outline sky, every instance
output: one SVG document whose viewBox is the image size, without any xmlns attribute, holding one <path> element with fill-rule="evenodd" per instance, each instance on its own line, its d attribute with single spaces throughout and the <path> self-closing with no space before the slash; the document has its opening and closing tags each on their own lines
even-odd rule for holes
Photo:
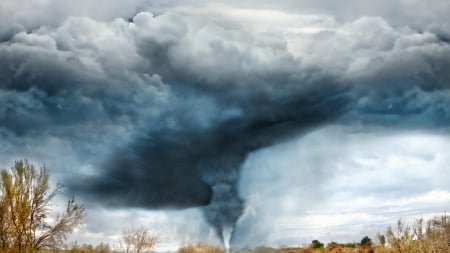
<svg viewBox="0 0 450 253">
<path fill-rule="evenodd" d="M 446 0 L 316 1 L 195 1 L 7 0 L 0 3 L 0 168 L 9 168 L 16 159 L 27 159 L 38 165 L 46 164 L 54 184 L 61 183 L 66 187 L 53 205 L 55 210 L 61 209 L 67 196 L 73 195 L 86 206 L 88 215 L 84 224 L 68 240 L 83 243 L 107 242 L 116 247 L 123 229 L 145 226 L 161 236 L 159 251 L 172 250 L 185 243 L 202 242 L 225 246 L 230 238 L 232 247 L 303 245 L 314 239 L 343 242 L 358 241 L 365 235 L 373 236 L 401 218 L 408 220 L 440 214 L 450 210 L 450 153 L 450 17 L 450 3 Z"/>
</svg>

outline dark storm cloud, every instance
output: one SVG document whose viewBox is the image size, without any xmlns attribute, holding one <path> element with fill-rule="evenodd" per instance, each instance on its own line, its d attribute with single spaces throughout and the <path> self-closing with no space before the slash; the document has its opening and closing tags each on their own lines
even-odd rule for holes
<svg viewBox="0 0 450 253">
<path fill-rule="evenodd" d="M 179 208 L 203 206 L 205 217 L 225 243 L 246 205 L 236 189 L 241 167 L 249 153 L 305 133 L 328 122 L 402 125 L 412 127 L 439 127 L 447 125 L 450 46 L 443 37 L 447 28 L 438 26 L 425 33 L 408 27 L 395 28 L 382 18 L 365 17 L 341 24 L 335 30 L 299 37 L 309 48 L 301 57 L 295 58 L 288 49 L 287 43 L 279 34 L 252 32 L 238 26 L 226 27 L 187 15 L 170 12 L 155 16 L 148 12 L 140 12 L 129 22 L 120 18 L 105 23 L 85 17 L 71 17 L 56 27 L 40 27 L 30 32 L 16 32 L 0 45 L 0 64 L 5 67 L 0 70 L 0 102 L 6 105 L 0 109 L 0 125 L 3 130 L 18 136 L 45 135 L 76 139 L 80 130 L 101 134 L 116 125 L 129 125 L 127 139 L 121 148 L 102 147 L 112 154 L 98 170 L 69 187 L 87 199 L 95 199 L 105 205 L 147 208 Z M 114 138 L 115 133 L 107 133 L 107 137 Z M 84 140 L 88 146 L 92 136 Z"/>
</svg>

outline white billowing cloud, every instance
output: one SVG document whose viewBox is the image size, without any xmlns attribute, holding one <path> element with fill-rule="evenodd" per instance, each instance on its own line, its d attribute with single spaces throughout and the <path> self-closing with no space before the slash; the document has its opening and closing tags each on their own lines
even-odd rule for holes
<svg viewBox="0 0 450 253">
<path fill-rule="evenodd" d="M 298 1 L 292 0 L 280 2 L 266 1 L 229 1 L 225 2 L 204 0 L 200 1 L 183 0 L 157 1 L 135 0 L 124 2 L 117 0 L 107 2 L 100 0 L 65 1 L 45 0 L 33 0 L 29 1 L 17 0 L 7 0 L 0 3 L 0 12 L 2 19 L 1 33 L 7 31 L 29 28 L 34 28 L 42 24 L 55 26 L 70 16 L 86 16 L 100 20 L 111 20 L 117 17 L 129 17 L 140 11 L 145 10 L 158 13 L 169 10 L 178 9 L 196 9 L 203 8 L 213 12 L 218 9 L 222 12 L 226 11 L 235 18 L 252 18 L 262 14 L 269 20 L 277 22 L 288 14 L 316 14 L 333 16 L 340 20 L 348 21 L 363 16 L 380 16 L 392 23 L 401 26 L 407 24 L 420 29 L 444 27 L 448 20 L 448 13 L 450 9 L 450 4 L 444 0 L 419 1 L 413 0 L 402 0 L 392 1 L 384 0 L 375 2 L 351 0 L 344 3 L 325 0 L 317 1 L 318 0 Z M 258 14 L 248 10 L 261 10 Z M 445 29 L 439 29 L 448 33 L 448 25 Z M 280 14 L 274 15 L 275 11 Z"/>
<path fill-rule="evenodd" d="M 447 63 L 446 58 L 450 53 L 450 45 L 441 41 L 437 35 L 429 32 L 419 32 L 407 26 L 394 27 L 381 17 L 361 17 L 352 21 L 343 23 L 330 30 L 312 34 L 292 33 L 287 36 L 288 46 L 293 55 L 300 58 L 303 64 L 309 66 L 320 66 L 323 70 L 346 80 L 356 80 L 364 85 L 372 79 L 383 79 L 389 81 L 409 78 L 409 84 L 422 82 L 421 76 L 431 75 L 437 72 L 447 79 L 449 75 L 442 71 Z M 442 65 L 434 66 L 434 60 L 443 61 Z"/>
<path fill-rule="evenodd" d="M 49 26 L 54 27 L 59 25 L 68 18 L 74 16 L 83 16 L 92 18 L 103 21 L 109 21 L 119 17 L 128 17 L 132 16 L 141 9 L 144 0 L 135 0 L 127 1 L 125 5 L 123 1 L 117 0 L 110 1 L 94 0 L 93 1 L 87 0 L 78 1 L 58 0 L 5 0 L 0 3 L 0 15 L 1 19 L 0 32 L 0 39 L 5 36 L 8 37 L 13 33 L 19 31 L 27 31 L 38 28 L 42 26 Z"/>
<path fill-rule="evenodd" d="M 5 61 L 12 65 L 10 69 L 3 71 L 6 85 L 11 82 L 12 76 L 29 76 L 24 82 L 28 83 L 64 74 L 65 78 L 80 83 L 105 82 L 118 85 L 126 83 L 145 85 L 161 75 L 164 82 L 180 82 L 180 79 L 215 85 L 219 83 L 231 86 L 250 84 L 262 85 L 269 82 L 294 83 L 298 85 L 315 76 L 334 76 L 347 82 L 370 83 L 381 75 L 386 81 L 408 82 L 424 85 L 423 76 L 439 75 L 440 79 L 432 80 L 442 87 L 450 77 L 445 69 L 450 51 L 449 43 L 443 43 L 437 34 L 415 30 L 407 26 L 395 27 L 382 17 L 362 17 L 346 22 L 338 22 L 331 16 L 287 13 L 276 10 L 240 9 L 212 5 L 201 8 L 182 8 L 156 16 L 149 12 L 141 12 L 135 15 L 131 23 L 122 18 L 102 22 L 90 17 L 69 17 L 56 27 L 42 27 L 35 29 L 32 33 L 20 32 L 12 36 L 10 44 L 1 44 L 0 51 Z M 266 16 L 282 17 L 271 25 L 265 23 Z M 311 74 L 311 69 L 320 69 L 320 73 Z M 121 89 L 106 89 L 111 93 Z"/>
<path fill-rule="evenodd" d="M 450 146 L 450 139 L 446 135 L 423 132 L 382 132 L 375 130 L 371 132 L 354 132 L 351 128 L 331 126 L 316 131 L 302 138 L 254 153 L 245 164 L 240 187 L 242 195 L 248 198 L 248 207 L 238 226 L 236 244 L 243 245 L 253 239 L 265 241 L 274 246 L 305 244 L 316 238 L 326 241 L 359 241 L 364 233 L 374 237 L 376 232 L 382 232 L 399 218 L 408 220 L 422 216 L 430 216 L 443 213 L 450 208 L 450 189 L 447 180 L 450 176 L 449 164 L 450 156 L 446 151 Z M 256 236 L 249 231 L 258 231 Z"/>
<path fill-rule="evenodd" d="M 9 43 L 0 45 L 0 53 L 5 63 L 12 66 L 2 72 L 5 86 L 17 85 L 22 86 L 45 79 L 60 78 L 61 74 L 75 83 L 107 83 L 112 86 L 124 83 L 136 84 L 147 84 L 158 75 L 162 75 L 165 82 L 183 78 L 206 83 L 251 83 L 260 82 L 275 72 L 293 72 L 297 64 L 287 49 L 285 40 L 279 35 L 265 34 L 243 29 L 232 29 L 218 25 L 206 19 L 198 19 L 191 15 L 187 16 L 174 12 L 168 12 L 158 16 L 148 12 L 140 12 L 129 22 L 121 18 L 106 22 L 99 21 L 88 17 L 69 17 L 56 28 L 42 27 L 30 33 L 20 32 L 14 35 Z M 17 76 L 28 76 L 21 84 L 13 83 Z M 103 89 L 102 92 L 113 92 L 119 89 Z M 87 92 L 98 87 L 93 86 L 82 90 Z M 56 87 L 44 87 L 50 89 L 59 89 Z"/>
<path fill-rule="evenodd" d="M 117 83 L 126 80 L 139 81 L 139 77 L 142 79 L 146 76 L 139 76 L 134 70 L 143 64 L 131 37 L 132 35 L 128 27 L 129 23 L 122 19 L 116 19 L 111 22 L 104 23 L 85 17 L 73 17 L 66 20 L 56 28 L 43 27 L 31 33 L 22 32 L 14 35 L 11 41 L 11 45 L 2 45 L 2 52 L 8 57 L 20 60 L 19 55 L 30 57 L 21 69 L 24 75 L 28 71 L 34 73 L 35 77 L 52 75 L 56 77 L 56 73 L 45 73 L 50 69 L 57 69 L 71 75 L 75 80 L 80 79 L 85 82 L 113 80 Z M 27 69 L 39 67 L 39 62 L 45 59 L 49 63 L 53 63 L 62 67 L 49 68 L 48 64 L 38 69 Z M 139 82 L 149 82 L 145 79 Z"/>
</svg>

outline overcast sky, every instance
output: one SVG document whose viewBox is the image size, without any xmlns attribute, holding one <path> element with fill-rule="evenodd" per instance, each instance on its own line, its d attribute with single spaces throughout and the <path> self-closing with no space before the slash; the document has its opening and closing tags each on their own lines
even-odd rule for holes
<svg viewBox="0 0 450 253">
<path fill-rule="evenodd" d="M 373 236 L 400 218 L 429 217 L 450 210 L 450 90 L 450 2 L 446 0 L 346 1 L 195 1 L 7 0 L 0 3 L 0 168 L 9 168 L 16 159 L 27 158 L 38 165 L 45 164 L 51 172 L 53 183 L 62 182 L 66 187 L 55 208 L 60 208 L 65 197 L 72 194 L 87 207 L 87 222 L 69 239 L 89 243 L 108 242 L 117 247 L 122 229 L 146 225 L 161 236 L 160 250 L 173 250 L 183 243 L 200 241 L 219 245 L 231 230 L 233 247 L 300 245 L 315 239 L 341 242 L 358 241 L 365 235 Z"/>
</svg>

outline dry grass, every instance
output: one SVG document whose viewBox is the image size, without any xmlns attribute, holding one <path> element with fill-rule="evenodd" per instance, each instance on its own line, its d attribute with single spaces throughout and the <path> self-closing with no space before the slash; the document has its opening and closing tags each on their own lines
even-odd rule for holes
<svg viewBox="0 0 450 253">
<path fill-rule="evenodd" d="M 215 246 L 208 245 L 206 244 L 198 243 L 196 244 L 187 244 L 182 246 L 178 249 L 177 253 L 224 253 L 224 251 L 222 248 Z"/>
</svg>

